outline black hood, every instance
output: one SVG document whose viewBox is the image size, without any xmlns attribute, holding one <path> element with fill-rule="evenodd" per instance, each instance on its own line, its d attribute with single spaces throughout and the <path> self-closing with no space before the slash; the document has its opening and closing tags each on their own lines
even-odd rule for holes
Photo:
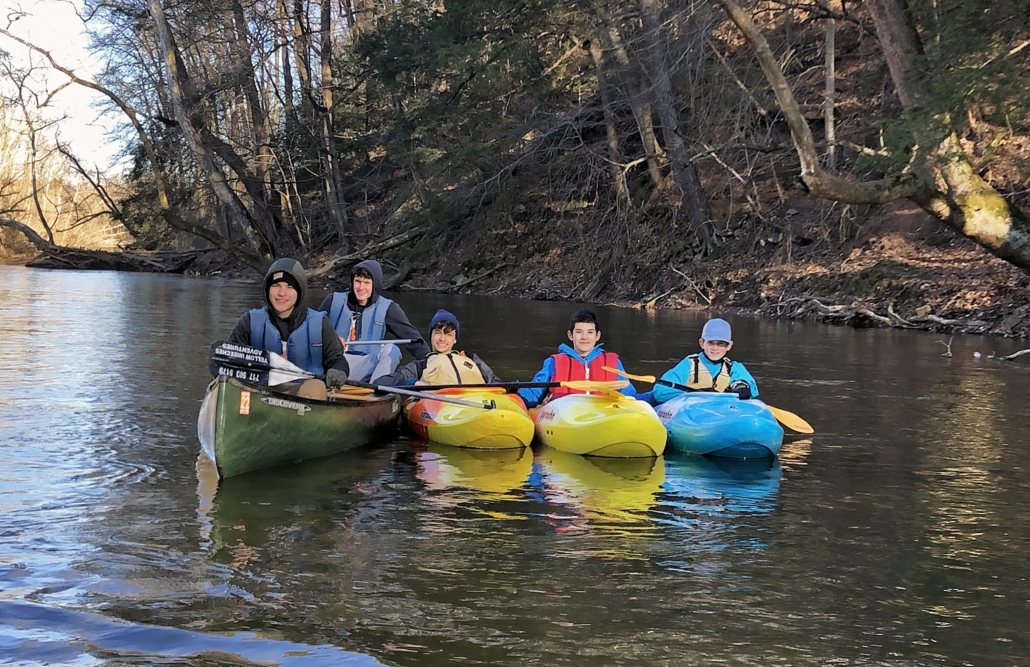
<svg viewBox="0 0 1030 667">
<path fill-rule="evenodd" d="M 307 288 L 306 273 L 300 262 L 290 258 L 281 258 L 272 263 L 265 276 L 263 282 L 264 293 L 263 297 L 270 314 L 274 314 L 275 310 L 269 299 L 269 289 L 274 281 L 276 274 L 281 272 L 289 275 L 295 283 L 294 287 L 298 290 L 298 300 L 293 312 L 304 312 L 304 307 Z"/>
<path fill-rule="evenodd" d="M 378 297 L 382 288 L 383 276 L 383 271 L 379 262 L 375 260 L 365 260 L 355 265 L 351 270 L 353 276 L 354 269 L 362 268 L 369 272 L 372 276 L 373 288 L 373 292 L 369 299 L 369 303 L 374 302 Z M 353 289 L 351 285 L 351 300 L 353 303 Z"/>
</svg>

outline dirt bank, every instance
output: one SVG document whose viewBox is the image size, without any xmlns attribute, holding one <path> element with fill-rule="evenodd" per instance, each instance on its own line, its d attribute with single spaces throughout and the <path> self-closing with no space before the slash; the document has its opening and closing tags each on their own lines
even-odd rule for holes
<svg viewBox="0 0 1030 667">
<path fill-rule="evenodd" d="M 729 243 L 718 256 L 702 259 L 645 264 L 619 272 L 594 301 L 635 308 L 690 309 L 751 313 L 772 318 L 806 319 L 858 327 L 893 327 L 1026 338 L 1030 335 L 1030 275 L 988 253 L 905 200 L 867 209 L 865 217 L 854 220 L 855 234 L 843 247 L 819 240 L 812 231 L 819 213 L 811 198 L 802 196 L 785 203 L 781 213 L 793 235 L 749 236 L 736 245 Z M 457 292 L 552 300 L 575 300 L 599 263 L 577 262 L 574 256 L 555 251 L 515 265 L 466 271 L 459 262 L 416 267 L 399 289 Z M 325 286 L 346 285 L 342 275 Z"/>
</svg>

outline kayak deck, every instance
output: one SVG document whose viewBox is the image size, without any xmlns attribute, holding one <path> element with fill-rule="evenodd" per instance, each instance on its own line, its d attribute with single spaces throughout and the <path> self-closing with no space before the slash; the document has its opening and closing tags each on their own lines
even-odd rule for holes
<svg viewBox="0 0 1030 667">
<path fill-rule="evenodd" d="M 665 450 L 667 435 L 653 408 L 648 404 L 632 397 L 619 395 L 570 394 L 553 400 L 534 410 L 533 415 L 537 436 L 544 444 L 564 452 L 593 456 L 619 458 L 643 458 L 660 456 Z"/>
<path fill-rule="evenodd" d="M 658 406 L 657 415 L 668 431 L 669 447 L 674 450 L 709 456 L 744 459 L 775 457 L 782 446 L 784 431 L 762 400 L 741 400 L 733 393 L 699 393 L 682 394 Z"/>
<path fill-rule="evenodd" d="M 443 395 L 476 402 L 494 402 L 495 408 L 489 409 L 460 405 L 431 398 L 421 398 L 407 404 L 404 409 L 407 422 L 412 431 L 420 437 L 445 445 L 478 449 L 510 449 L 527 447 L 532 442 L 534 427 L 523 402 L 516 394 L 507 394 L 503 388 L 476 388 L 464 389 L 456 388 L 434 392 Z"/>
</svg>

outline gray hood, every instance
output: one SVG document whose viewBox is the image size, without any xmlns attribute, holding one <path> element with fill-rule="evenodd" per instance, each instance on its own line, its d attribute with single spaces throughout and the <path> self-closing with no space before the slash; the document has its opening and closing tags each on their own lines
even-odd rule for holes
<svg viewBox="0 0 1030 667">
<path fill-rule="evenodd" d="M 375 260 L 364 260 L 353 267 L 352 272 L 358 268 L 363 268 L 371 274 L 373 283 L 373 291 L 368 303 L 374 302 L 378 297 L 382 288 L 383 278 L 383 271 L 379 262 Z"/>
</svg>

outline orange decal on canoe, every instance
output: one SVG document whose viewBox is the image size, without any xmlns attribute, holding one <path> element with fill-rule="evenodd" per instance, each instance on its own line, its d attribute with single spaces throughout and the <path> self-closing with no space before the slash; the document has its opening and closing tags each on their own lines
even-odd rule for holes
<svg viewBox="0 0 1030 667">
<path fill-rule="evenodd" d="M 239 414 L 244 416 L 249 415 L 250 409 L 250 402 L 251 392 L 248 390 L 242 390 L 240 396 Z"/>
</svg>

